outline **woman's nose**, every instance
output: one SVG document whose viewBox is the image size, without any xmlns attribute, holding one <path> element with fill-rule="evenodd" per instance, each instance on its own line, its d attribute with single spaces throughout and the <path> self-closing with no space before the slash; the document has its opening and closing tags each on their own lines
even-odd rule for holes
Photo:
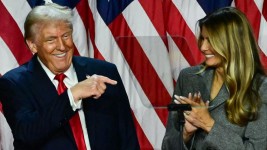
<svg viewBox="0 0 267 150">
<path fill-rule="evenodd" d="M 201 51 L 205 51 L 209 50 L 210 46 L 210 42 L 209 44 L 208 40 L 204 39 L 202 42 L 201 47 L 200 46 Z"/>
</svg>

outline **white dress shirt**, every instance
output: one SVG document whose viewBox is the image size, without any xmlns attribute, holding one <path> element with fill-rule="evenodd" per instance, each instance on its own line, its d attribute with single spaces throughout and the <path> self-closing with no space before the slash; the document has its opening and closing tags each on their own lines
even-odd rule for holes
<svg viewBox="0 0 267 150">
<path fill-rule="evenodd" d="M 66 72 L 63 73 L 67 76 L 66 77 L 63 81 L 68 89 L 67 91 L 70 102 L 71 107 L 72 105 L 73 111 L 74 111 L 78 109 L 80 110 L 78 111 L 82 127 L 84 138 L 87 150 L 90 150 L 89 138 L 86 126 L 84 114 L 82 107 L 82 100 L 78 100 L 80 101 L 77 103 L 74 102 L 74 99 L 70 89 L 73 86 L 78 83 L 78 81 L 75 69 L 74 68 L 72 63 L 70 67 Z M 58 84 L 58 80 L 54 79 L 55 75 L 40 61 L 39 57 L 37 57 L 42 67 L 45 71 L 48 76 L 56 88 L 57 88 Z"/>
</svg>

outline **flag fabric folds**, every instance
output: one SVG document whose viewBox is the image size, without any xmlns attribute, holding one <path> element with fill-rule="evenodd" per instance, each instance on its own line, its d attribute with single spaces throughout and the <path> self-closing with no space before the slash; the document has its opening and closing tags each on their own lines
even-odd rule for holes
<svg viewBox="0 0 267 150">
<path fill-rule="evenodd" d="M 74 30 L 73 37 L 76 48 L 75 55 L 79 55 L 108 61 L 117 65 L 120 74 L 127 92 L 132 110 L 141 149 L 160 149 L 165 130 L 168 114 L 166 106 L 170 101 L 176 80 L 181 69 L 200 63 L 204 59 L 197 46 L 196 39 L 198 32 L 196 24 L 197 20 L 216 9 L 227 6 L 237 7 L 246 14 L 253 28 L 261 50 L 261 59 L 267 69 L 267 43 L 265 42 L 267 38 L 267 0 L 168 0 L 70 0 L 29 0 L 25 1 L 9 0 L 0 0 L 0 75 L 26 62 L 32 55 L 25 44 L 23 38 L 24 29 L 23 24 L 26 16 L 31 9 L 35 6 L 47 3 L 52 2 L 71 7 L 74 12 L 73 25 L 74 23 Z"/>
<path fill-rule="evenodd" d="M 13 142 L 13 137 L 11 131 L 11 130 L 8 125 L 6 120 L 2 112 L 0 112 L 0 149 L 3 150 L 12 150 L 14 149 Z"/>
</svg>

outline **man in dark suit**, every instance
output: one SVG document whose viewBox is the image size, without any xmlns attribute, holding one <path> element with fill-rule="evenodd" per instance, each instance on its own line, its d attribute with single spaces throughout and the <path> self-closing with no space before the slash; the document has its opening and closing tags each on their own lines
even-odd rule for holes
<svg viewBox="0 0 267 150">
<path fill-rule="evenodd" d="M 77 149 L 108 150 L 133 150 L 140 149 L 138 142 L 127 95 L 119 74 L 115 65 L 107 62 L 78 56 L 73 56 L 74 46 L 72 36 L 73 29 L 71 21 L 72 13 L 69 8 L 53 4 L 47 5 L 35 7 L 28 15 L 24 24 L 25 32 L 25 40 L 29 48 L 34 54 L 31 60 L 27 63 L 6 73 L 0 80 L 0 95 L 3 102 L 3 106 L 7 120 L 12 130 L 14 138 L 14 145 L 15 149 L 36 150 L 44 149 L 51 150 L 73 150 Z M 80 127 L 80 131 L 75 130 Z M 62 80 L 57 78 L 61 76 Z M 74 116 L 78 116 L 75 120 Z"/>
</svg>

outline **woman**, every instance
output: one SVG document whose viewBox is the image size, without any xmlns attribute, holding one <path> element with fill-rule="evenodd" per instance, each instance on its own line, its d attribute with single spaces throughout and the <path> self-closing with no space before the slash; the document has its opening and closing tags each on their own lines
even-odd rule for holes
<svg viewBox="0 0 267 150">
<path fill-rule="evenodd" d="M 248 21 L 243 13 L 235 8 L 231 7 L 227 7 L 218 10 L 200 20 L 199 21 L 200 34 L 198 40 L 199 47 L 206 59 L 201 65 L 187 68 L 181 71 L 174 91 L 173 102 L 179 104 L 190 104 L 193 110 L 184 112 L 185 122 L 182 135 L 183 139 L 180 139 L 179 132 L 175 126 L 178 120 L 177 112 L 170 112 L 165 136 L 163 141 L 162 148 L 170 150 L 179 148 L 179 140 L 184 140 L 184 149 L 213 149 L 232 150 L 243 149 L 250 150 L 254 149 L 263 150 L 267 150 L 267 79 L 260 61 L 259 54 L 259 49 Z"/>
</svg>

